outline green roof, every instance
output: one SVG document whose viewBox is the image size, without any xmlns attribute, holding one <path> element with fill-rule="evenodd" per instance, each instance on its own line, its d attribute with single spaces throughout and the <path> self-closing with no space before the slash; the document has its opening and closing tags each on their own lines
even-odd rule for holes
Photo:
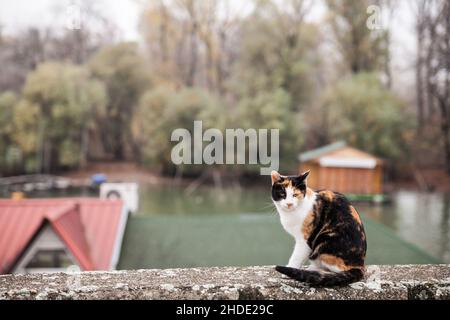
<svg viewBox="0 0 450 320">
<path fill-rule="evenodd" d="M 304 162 L 318 157 L 322 155 L 342 148 L 346 146 L 347 145 L 345 141 L 338 141 L 331 144 L 326 145 L 312 150 L 304 152 L 299 154 L 298 159 L 299 161 Z"/>
<path fill-rule="evenodd" d="M 167 215 L 157 216 L 134 216 L 129 218 L 126 229 L 118 269 L 166 268 L 173 267 L 226 266 L 272 265 L 285 263 L 289 258 L 293 245 L 293 239 L 282 229 L 278 217 L 274 214 L 246 214 L 237 215 L 171 216 Z M 415 245 L 405 241 L 395 234 L 393 230 L 367 217 L 362 213 L 368 244 L 367 264 L 418 264 L 441 263 L 440 259 L 436 259 Z"/>
</svg>

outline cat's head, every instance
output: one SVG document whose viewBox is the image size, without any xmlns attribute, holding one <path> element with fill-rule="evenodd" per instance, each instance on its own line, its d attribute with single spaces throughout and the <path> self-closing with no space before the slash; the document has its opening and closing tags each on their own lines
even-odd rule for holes
<svg viewBox="0 0 450 320">
<path fill-rule="evenodd" d="M 285 176 L 281 175 L 276 171 L 272 171 L 271 175 L 272 183 L 272 198 L 278 209 L 285 211 L 294 211 L 302 201 L 305 198 L 307 189 L 306 179 L 310 172 L 307 171 L 297 176 Z"/>
</svg>

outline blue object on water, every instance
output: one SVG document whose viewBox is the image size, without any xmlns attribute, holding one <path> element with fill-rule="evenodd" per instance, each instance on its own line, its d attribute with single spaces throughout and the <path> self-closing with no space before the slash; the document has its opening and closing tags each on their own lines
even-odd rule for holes
<svg viewBox="0 0 450 320">
<path fill-rule="evenodd" d="M 93 185 L 99 185 L 107 181 L 107 178 L 105 174 L 99 173 L 91 176 L 91 181 Z"/>
</svg>

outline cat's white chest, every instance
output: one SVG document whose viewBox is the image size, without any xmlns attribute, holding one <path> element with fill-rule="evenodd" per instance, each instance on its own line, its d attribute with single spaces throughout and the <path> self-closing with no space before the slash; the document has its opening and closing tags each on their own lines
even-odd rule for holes
<svg viewBox="0 0 450 320">
<path fill-rule="evenodd" d="M 304 239 L 302 231 L 302 227 L 305 219 L 307 215 L 311 213 L 315 199 L 315 195 L 304 199 L 303 203 L 297 208 L 293 211 L 287 212 L 277 207 L 280 216 L 280 220 L 283 227 L 288 233 L 296 239 Z"/>
<path fill-rule="evenodd" d="M 301 212 L 294 211 L 296 212 L 289 212 L 285 213 L 285 212 L 280 213 L 280 220 L 283 227 L 286 231 L 287 232 L 295 238 L 300 237 L 302 236 L 301 232 L 303 223 L 305 218 Z"/>
</svg>

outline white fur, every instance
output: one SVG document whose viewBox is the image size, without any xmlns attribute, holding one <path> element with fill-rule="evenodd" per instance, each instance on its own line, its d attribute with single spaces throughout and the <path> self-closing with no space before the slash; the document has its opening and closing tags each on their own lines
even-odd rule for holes
<svg viewBox="0 0 450 320">
<path fill-rule="evenodd" d="M 312 209 L 315 201 L 316 195 L 315 191 L 311 196 L 307 194 L 302 200 L 293 196 L 293 189 L 289 186 L 286 190 L 286 198 L 279 201 L 278 202 L 274 201 L 275 205 L 280 216 L 280 220 L 283 227 L 286 231 L 294 237 L 296 243 L 292 254 L 287 265 L 288 267 L 299 268 L 306 260 L 311 252 L 311 250 L 306 241 L 302 232 L 302 226 L 305 219 L 308 214 Z M 288 208 L 288 204 L 292 204 L 292 206 Z"/>
<path fill-rule="evenodd" d="M 337 273 L 342 272 L 342 270 L 337 267 L 338 266 L 328 264 L 324 262 L 321 261 L 319 262 L 322 269 L 325 270 Z M 316 261 L 319 261 L 319 259 L 316 259 Z"/>
</svg>

